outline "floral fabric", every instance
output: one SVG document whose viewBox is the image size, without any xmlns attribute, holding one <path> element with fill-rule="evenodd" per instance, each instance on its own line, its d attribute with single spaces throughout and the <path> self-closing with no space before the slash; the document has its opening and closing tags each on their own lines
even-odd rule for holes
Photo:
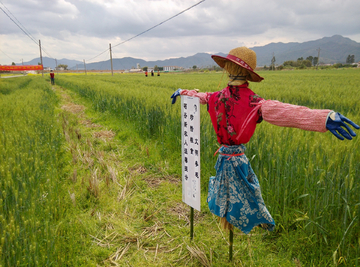
<svg viewBox="0 0 360 267">
<path fill-rule="evenodd" d="M 232 145 L 238 145 L 248 143 L 255 130 L 257 123 L 261 122 L 262 118 L 260 113 L 258 112 L 249 117 L 253 110 L 257 108 L 257 104 L 264 100 L 248 88 L 248 82 L 242 85 L 234 86 L 229 85 L 222 90 L 214 93 L 210 96 L 208 103 L 208 109 L 214 129 L 217 135 L 218 142 L 221 144 Z"/>
<path fill-rule="evenodd" d="M 247 234 L 251 231 L 254 226 L 259 226 L 267 230 L 273 230 L 275 226 L 275 222 L 266 207 L 262 197 L 259 182 L 245 154 L 238 156 L 230 156 L 228 155 L 244 153 L 245 149 L 243 145 L 234 146 L 221 146 L 217 162 L 215 166 L 216 172 L 216 176 L 210 177 L 209 184 L 208 196 L 207 200 L 210 211 L 220 217 L 226 217 L 227 221 Z"/>
</svg>

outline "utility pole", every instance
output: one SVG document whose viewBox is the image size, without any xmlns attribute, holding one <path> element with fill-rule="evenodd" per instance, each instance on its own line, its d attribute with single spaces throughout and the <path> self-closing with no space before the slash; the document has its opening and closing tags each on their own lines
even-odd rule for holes
<svg viewBox="0 0 360 267">
<path fill-rule="evenodd" d="M 113 67 L 112 56 L 111 43 L 109 43 L 110 56 L 111 66 L 111 71 L 113 77 Z"/>
<path fill-rule="evenodd" d="M 42 67 L 42 78 L 44 75 L 44 71 L 43 66 L 44 68 L 43 64 L 42 53 L 41 45 L 41 41 L 39 40 L 40 55 L 40 59 Z"/>
<path fill-rule="evenodd" d="M 87 75 L 86 67 L 85 60 L 85 58 L 83 61 L 84 63 L 85 75 Z"/>
<path fill-rule="evenodd" d="M 24 65 L 23 60 L 24 59 L 20 59 L 22 60 L 22 65 Z M 25 69 L 23 72 L 23 75 L 25 75 Z"/>
<path fill-rule="evenodd" d="M 318 50 L 317 49 L 318 53 L 318 59 L 316 69 L 318 69 L 319 62 L 320 56 L 320 49 L 321 51 L 320 46 Z"/>
<path fill-rule="evenodd" d="M 55 70 L 56 68 L 56 72 L 58 75 L 57 63 L 57 59 L 55 59 L 55 63 L 56 65 Z"/>
</svg>

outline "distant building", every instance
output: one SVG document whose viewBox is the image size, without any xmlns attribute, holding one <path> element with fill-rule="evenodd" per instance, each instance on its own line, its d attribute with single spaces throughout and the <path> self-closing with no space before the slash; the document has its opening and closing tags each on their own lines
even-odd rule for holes
<svg viewBox="0 0 360 267">
<path fill-rule="evenodd" d="M 170 71 L 179 70 L 183 70 L 184 68 L 183 67 L 175 66 L 164 66 L 163 69 L 163 71 Z"/>
<path fill-rule="evenodd" d="M 142 69 L 138 68 L 136 69 L 130 69 L 129 72 L 131 73 L 138 72 L 142 72 Z"/>
</svg>

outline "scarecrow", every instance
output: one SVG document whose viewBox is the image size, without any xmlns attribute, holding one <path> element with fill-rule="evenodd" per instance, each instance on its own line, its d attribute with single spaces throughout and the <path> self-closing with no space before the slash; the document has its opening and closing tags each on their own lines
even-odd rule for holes
<svg viewBox="0 0 360 267">
<path fill-rule="evenodd" d="M 256 55 L 254 51 L 245 47 L 239 47 L 231 50 L 225 58 L 214 54 L 213 59 L 219 66 L 227 71 L 229 79 L 227 87 L 217 92 L 202 93 L 197 90 L 185 90 L 179 89 L 171 96 L 173 105 L 177 96 L 184 95 L 198 97 L 201 104 L 207 104 L 213 127 L 217 136 L 217 140 L 220 145 L 218 158 L 215 166 L 216 176 L 210 176 L 207 202 L 211 212 L 220 217 L 221 224 L 224 229 L 229 229 L 231 234 L 234 225 L 247 235 L 256 225 L 269 231 L 274 229 L 275 223 L 264 202 L 257 177 L 252 169 L 249 161 L 245 154 L 245 144 L 248 143 L 254 133 L 257 124 L 263 120 L 278 126 L 299 128 L 304 130 L 322 132 L 329 131 L 341 140 L 347 139 L 351 140 L 356 134 L 347 124 L 359 129 L 360 127 L 350 120 L 339 113 L 326 109 L 319 110 L 280 102 L 275 100 L 265 100 L 249 89 L 249 82 L 260 82 L 264 79 L 254 71 L 256 67 Z"/>
</svg>

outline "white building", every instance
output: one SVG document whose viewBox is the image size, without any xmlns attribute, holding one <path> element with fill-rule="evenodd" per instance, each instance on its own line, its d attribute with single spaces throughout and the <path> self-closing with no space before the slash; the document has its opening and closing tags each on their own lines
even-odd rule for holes
<svg viewBox="0 0 360 267">
<path fill-rule="evenodd" d="M 130 69 L 129 71 L 130 73 L 137 72 L 142 72 L 142 69 L 138 68 L 136 69 Z"/>
<path fill-rule="evenodd" d="M 183 67 L 175 66 L 164 66 L 163 69 L 163 71 L 170 71 L 179 70 L 183 70 L 184 68 Z"/>
</svg>

